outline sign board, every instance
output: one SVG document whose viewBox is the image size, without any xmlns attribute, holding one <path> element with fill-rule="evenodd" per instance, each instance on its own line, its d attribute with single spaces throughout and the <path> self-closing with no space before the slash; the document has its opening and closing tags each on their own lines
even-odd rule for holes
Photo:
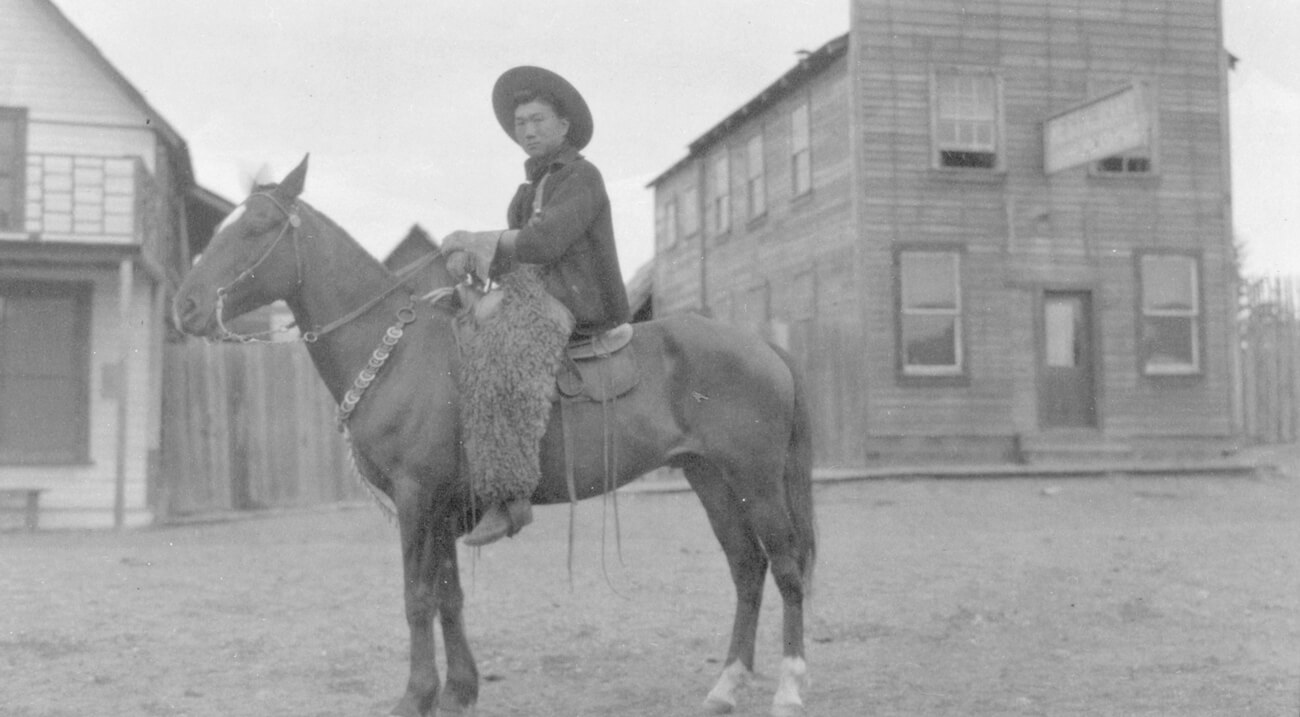
<svg viewBox="0 0 1300 717">
<path fill-rule="evenodd" d="M 1145 85 L 1135 82 L 1124 88 L 1090 100 L 1046 120 L 1043 127 L 1044 149 L 1044 171 L 1048 174 L 1141 147 L 1148 143 L 1151 129 L 1151 115 Z"/>
</svg>

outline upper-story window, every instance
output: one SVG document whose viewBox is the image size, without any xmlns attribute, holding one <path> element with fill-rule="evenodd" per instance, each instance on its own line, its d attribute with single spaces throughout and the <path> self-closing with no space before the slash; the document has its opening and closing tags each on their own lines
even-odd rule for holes
<svg viewBox="0 0 1300 717">
<path fill-rule="evenodd" d="M 18 232 L 24 229 L 24 193 L 26 156 L 26 111 L 18 108 L 0 107 L 0 231 Z"/>
<path fill-rule="evenodd" d="M 1200 373 L 1200 320 L 1198 262 L 1196 256 L 1167 253 L 1146 253 L 1139 256 L 1140 306 L 1140 358 L 1143 371 L 1148 375 L 1170 375 Z"/>
<path fill-rule="evenodd" d="M 766 197 L 763 136 L 759 134 L 752 137 L 747 144 L 747 176 L 746 187 L 748 206 L 748 218 L 754 219 L 764 215 L 766 211 Z"/>
<path fill-rule="evenodd" d="M 791 113 L 791 152 L 792 194 L 797 197 L 810 191 L 812 187 L 811 156 L 810 127 L 809 104 L 805 102 L 797 106 Z"/>
<path fill-rule="evenodd" d="M 1000 136 L 1000 107 L 998 78 L 990 72 L 976 71 L 945 70 L 937 72 L 934 78 L 932 103 L 933 151 L 933 165 L 940 168 L 969 169 L 999 169 L 1003 164 Z"/>
<path fill-rule="evenodd" d="M 927 250 L 905 250 L 897 252 L 899 362 L 903 376 L 955 376 L 963 373 L 964 355 L 962 328 L 962 313 L 960 252 L 956 250 Z"/>
<path fill-rule="evenodd" d="M 1116 155 L 1097 161 L 1094 169 L 1095 173 L 1105 175 L 1147 175 L 1153 172 L 1152 160 L 1149 152 L 1141 150 Z"/>
<path fill-rule="evenodd" d="M 1153 83 L 1148 81 L 1139 81 L 1134 83 L 1137 100 L 1145 106 L 1150 123 L 1146 143 L 1129 151 L 1103 158 L 1092 163 L 1092 174 L 1101 177 L 1146 177 L 1156 173 L 1156 145 L 1159 139 L 1156 94 Z M 1097 87 L 1089 87 L 1088 96 L 1097 96 Z"/>
<path fill-rule="evenodd" d="M 682 238 L 691 237 L 698 233 L 700 228 L 699 215 L 699 192 L 695 186 L 691 186 L 684 189 L 681 193 L 677 208 L 679 223 L 680 234 Z"/>
<path fill-rule="evenodd" d="M 711 170 L 710 197 L 708 210 L 711 233 L 716 236 L 725 234 L 730 230 L 731 218 L 731 208 L 729 158 L 727 150 L 725 148 L 711 161 Z"/>
<path fill-rule="evenodd" d="M 656 214 L 657 224 L 657 234 L 660 246 L 665 249 L 670 248 L 677 244 L 679 238 L 678 199 L 675 195 L 670 197 L 659 206 Z"/>
</svg>

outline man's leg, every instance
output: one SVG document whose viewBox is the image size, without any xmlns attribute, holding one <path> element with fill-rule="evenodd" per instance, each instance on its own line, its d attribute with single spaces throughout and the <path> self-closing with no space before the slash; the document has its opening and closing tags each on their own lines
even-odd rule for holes
<svg viewBox="0 0 1300 717">
<path fill-rule="evenodd" d="M 461 373 L 463 431 L 473 492 L 486 509 L 476 528 L 465 538 L 466 545 L 481 546 L 516 533 L 532 520 L 530 498 L 540 479 L 540 443 L 551 413 L 551 397 L 557 363 L 572 329 L 572 317 L 565 312 L 558 315 L 548 309 L 559 304 L 546 293 L 538 273 L 523 267 L 502 279 L 502 299 L 493 314 L 479 325 L 464 349 Z"/>
</svg>

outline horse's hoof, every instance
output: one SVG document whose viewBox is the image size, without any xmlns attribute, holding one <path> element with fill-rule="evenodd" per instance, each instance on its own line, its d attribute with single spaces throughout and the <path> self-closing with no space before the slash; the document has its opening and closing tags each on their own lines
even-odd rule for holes
<svg viewBox="0 0 1300 717">
<path fill-rule="evenodd" d="M 721 699 L 710 696 L 704 702 L 702 706 L 705 714 L 719 715 L 732 713 L 735 708 L 735 704 Z"/>
</svg>

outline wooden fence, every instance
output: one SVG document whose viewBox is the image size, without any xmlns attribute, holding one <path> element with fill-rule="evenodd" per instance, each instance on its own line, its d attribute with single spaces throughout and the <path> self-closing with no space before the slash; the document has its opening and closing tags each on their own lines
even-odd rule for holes
<svg viewBox="0 0 1300 717">
<path fill-rule="evenodd" d="M 1294 277 L 1275 277 L 1245 281 L 1241 291 L 1240 340 L 1240 362 L 1241 428 L 1245 439 L 1252 443 L 1288 443 L 1300 440 L 1300 282 Z"/>
<path fill-rule="evenodd" d="M 354 474 L 343 437 L 335 428 L 334 405 L 301 344 L 227 345 L 193 341 L 166 345 L 164 356 L 162 438 L 158 475 L 151 491 L 151 504 L 160 522 L 195 514 L 317 504 L 365 497 L 366 491 Z"/>
</svg>

